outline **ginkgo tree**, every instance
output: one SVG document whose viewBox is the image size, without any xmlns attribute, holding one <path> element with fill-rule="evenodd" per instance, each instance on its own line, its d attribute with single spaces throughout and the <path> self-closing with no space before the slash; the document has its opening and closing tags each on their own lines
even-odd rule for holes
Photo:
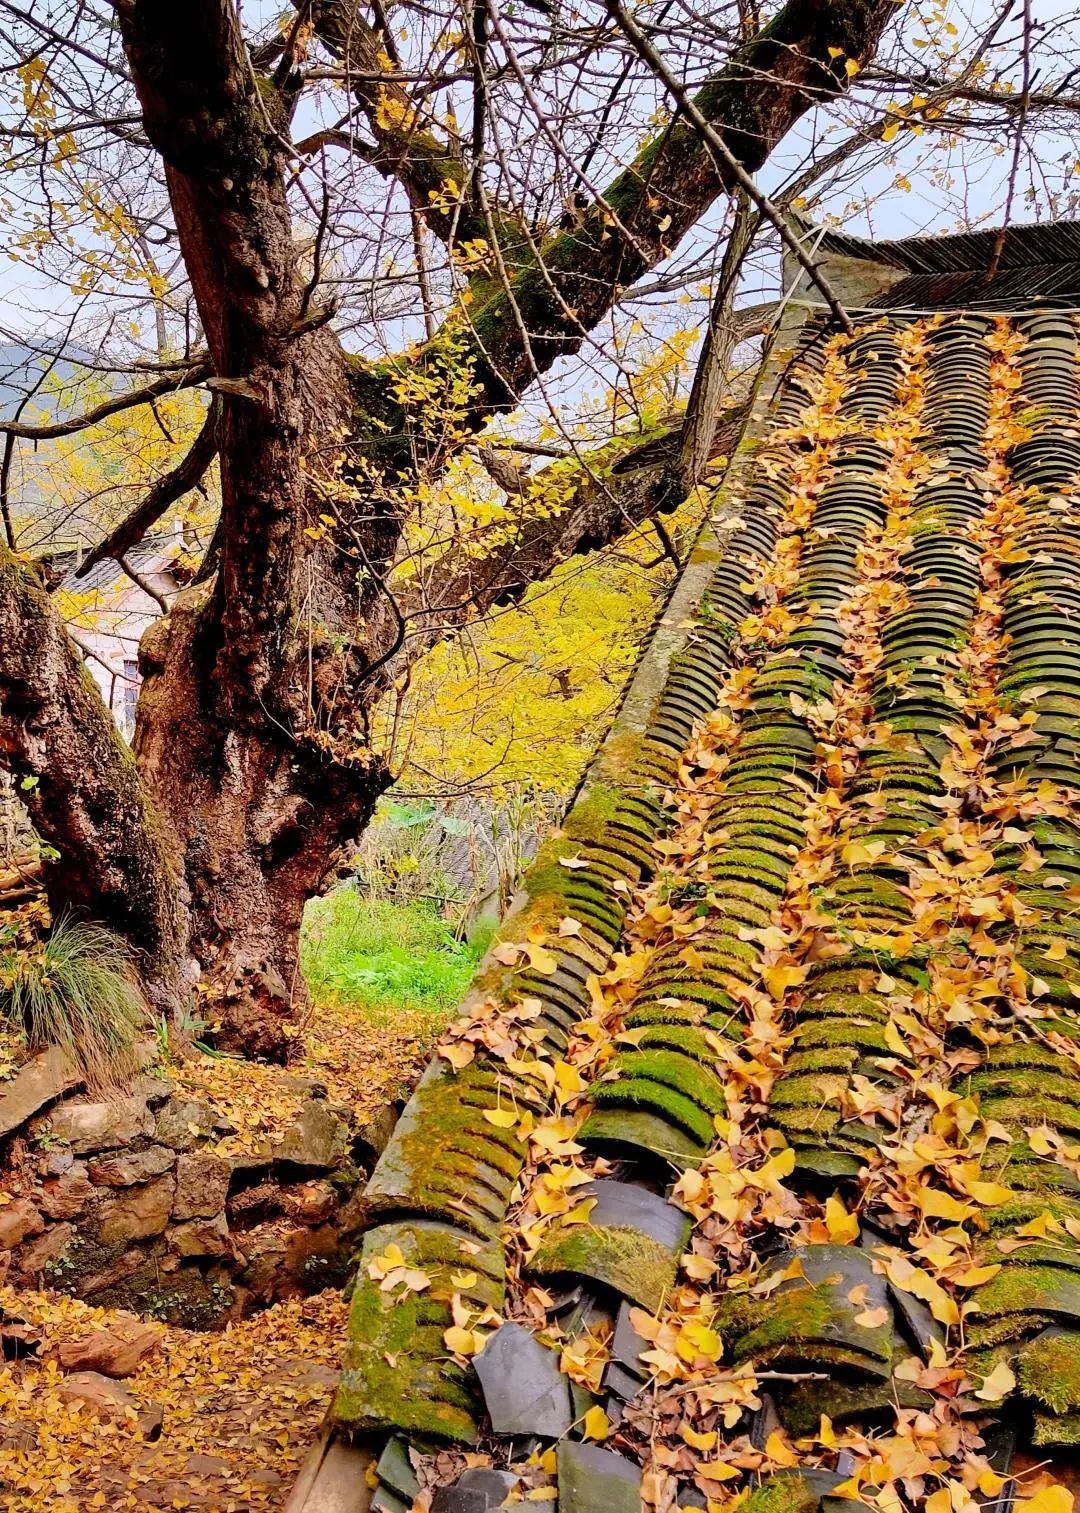
<svg viewBox="0 0 1080 1513">
<path fill-rule="evenodd" d="M 907 14 L 895 0 L 796 0 L 771 8 L 737 3 L 701 17 L 615 3 L 567 16 L 539 4 L 524 17 L 489 0 L 387 8 L 382 0 L 297 0 L 283 17 L 232 0 L 115 0 L 103 13 L 61 0 L 28 11 L 9 3 L 9 257 L 67 291 L 73 329 L 129 376 L 78 414 L 3 420 L 6 546 L 0 547 L 0 759 L 21 783 L 37 828 L 60 858 L 48 867 L 49 898 L 118 929 L 138 952 L 150 999 L 172 1013 L 199 981 L 215 1003 L 221 1045 L 282 1057 L 297 993 L 297 940 L 305 900 L 319 887 L 338 847 L 356 838 L 392 776 L 372 741 L 372 714 L 420 655 L 577 554 L 609 542 L 670 507 L 696 483 L 702 454 L 687 425 L 639 414 L 633 386 L 615 384 L 610 436 L 529 473 L 507 451 L 504 418 L 523 403 L 558 405 L 558 386 L 609 373 L 618 356 L 605 331 L 636 289 L 675 301 L 731 234 L 727 288 L 717 298 L 711 336 L 727 352 L 737 333 L 730 319 L 737 256 L 766 226 L 817 277 L 806 248 L 751 180 L 798 124 L 798 168 L 789 204 L 826 171 L 847 172 L 861 147 L 888 155 L 936 109 L 953 134 L 982 109 L 987 120 L 1018 119 L 1008 76 L 986 82 L 985 57 L 1000 19 L 954 59 L 947 34 L 929 17 L 934 45 L 913 65 L 906 40 L 886 63 L 878 53 L 891 22 Z M 142 500 L 112 524 L 90 560 L 119 555 L 214 467 L 221 511 L 193 585 L 181 592 L 141 645 L 142 674 L 133 756 L 120 741 L 13 522 L 8 471 L 12 448 L 38 446 L 169 395 L 201 388 L 213 397 L 204 421 Z M 447 507 L 445 472 L 481 434 L 504 497 L 496 517 L 463 522 Z M 705 452 L 738 432 L 715 433 L 718 392 L 713 378 L 691 400 L 689 414 Z M 157 335 L 149 357 L 125 335 L 125 320 L 151 316 Z M 1030 90 L 1019 115 L 1017 141 L 1038 107 Z M 675 275 L 671 264 L 683 243 L 699 249 Z"/>
</svg>

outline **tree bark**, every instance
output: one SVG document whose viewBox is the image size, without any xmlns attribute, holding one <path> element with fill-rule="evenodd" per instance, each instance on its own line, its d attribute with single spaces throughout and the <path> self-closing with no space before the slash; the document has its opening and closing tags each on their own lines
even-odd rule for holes
<svg viewBox="0 0 1080 1513">
<path fill-rule="evenodd" d="M 186 909 L 179 859 L 161 812 L 149 801 L 131 755 L 41 583 L 0 546 L 0 764 L 11 773 L 38 832 L 60 855 L 45 871 L 47 894 L 55 912 L 82 910 L 116 930 L 140 956 L 147 994 L 156 1012 L 173 1016 L 193 982 L 187 959 Z"/>
</svg>

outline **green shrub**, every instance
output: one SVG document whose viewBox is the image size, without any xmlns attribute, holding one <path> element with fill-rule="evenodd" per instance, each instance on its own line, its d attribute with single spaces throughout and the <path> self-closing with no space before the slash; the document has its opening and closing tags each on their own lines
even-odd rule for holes
<svg viewBox="0 0 1080 1513">
<path fill-rule="evenodd" d="M 99 924 L 60 917 L 44 940 L 30 947 L 17 947 L 0 939 L 0 1016 L 25 1033 L 30 1048 L 60 1045 L 83 1072 L 88 1085 L 95 1091 L 117 1086 L 136 1072 L 135 1042 L 148 1013 L 133 974 L 131 953 L 118 936 Z"/>
<path fill-rule="evenodd" d="M 302 969 L 315 1000 L 335 997 L 375 1012 L 406 1008 L 428 1010 L 435 1016 L 447 1016 L 461 999 L 486 944 L 486 938 L 458 939 L 448 924 L 431 909 L 418 902 L 399 904 L 386 900 L 367 900 L 353 887 L 345 886 L 308 905 L 302 948 Z"/>
</svg>

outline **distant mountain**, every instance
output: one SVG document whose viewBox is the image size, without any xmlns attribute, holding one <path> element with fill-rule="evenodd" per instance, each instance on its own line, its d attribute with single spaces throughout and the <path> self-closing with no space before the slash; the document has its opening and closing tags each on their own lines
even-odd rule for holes
<svg viewBox="0 0 1080 1513">
<path fill-rule="evenodd" d="M 9 419 L 28 390 L 49 368 L 49 356 L 23 343 L 0 342 L 0 418 Z M 48 378 L 29 403 L 34 411 L 52 415 L 56 413 L 58 402 L 57 387 L 73 382 L 79 372 L 78 363 L 66 358 L 54 363 Z"/>
</svg>

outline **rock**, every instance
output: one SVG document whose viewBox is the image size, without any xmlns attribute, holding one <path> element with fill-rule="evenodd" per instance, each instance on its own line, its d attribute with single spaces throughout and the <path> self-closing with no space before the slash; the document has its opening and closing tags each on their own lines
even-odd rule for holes
<svg viewBox="0 0 1080 1513">
<path fill-rule="evenodd" d="M 122 1187 L 144 1182 L 169 1170 L 176 1160 L 175 1152 L 164 1146 L 155 1145 L 143 1150 L 119 1153 L 99 1157 L 89 1162 L 87 1170 L 92 1181 L 99 1186 Z"/>
<path fill-rule="evenodd" d="M 52 1262 L 59 1260 L 76 1234 L 75 1227 L 69 1223 L 56 1223 L 35 1238 L 24 1243 L 11 1256 L 12 1274 L 27 1282 L 35 1282 Z"/>
<path fill-rule="evenodd" d="M 212 1107 L 204 1101 L 184 1098 L 172 1098 L 159 1112 L 156 1119 L 155 1136 L 157 1141 L 177 1151 L 187 1151 L 193 1149 L 197 1143 L 208 1139 L 214 1134 L 216 1115 Z"/>
<path fill-rule="evenodd" d="M 114 1421 L 137 1416 L 136 1400 L 116 1382 L 98 1373 L 86 1371 L 68 1376 L 58 1384 L 58 1391 L 63 1400 L 70 1403 L 78 1403 L 95 1416 Z"/>
<path fill-rule="evenodd" d="M 294 1093 L 313 1099 L 326 1099 L 328 1092 L 328 1086 L 320 1080 L 312 1077 L 291 1074 L 283 1076 L 280 1080 L 283 1090 Z"/>
<path fill-rule="evenodd" d="M 6 1082 L 0 1095 L 0 1139 L 21 1126 L 44 1106 L 78 1084 L 81 1074 L 60 1047 L 51 1047 L 23 1065 L 12 1079 Z"/>
<path fill-rule="evenodd" d="M 139 1185 L 106 1195 L 94 1218 L 95 1237 L 104 1245 L 117 1245 L 163 1233 L 167 1225 L 175 1191 L 175 1178 L 171 1172 Z"/>
<path fill-rule="evenodd" d="M 244 1257 L 244 1266 L 238 1280 L 247 1291 L 266 1301 L 274 1300 L 284 1291 L 293 1296 L 296 1290 L 286 1270 L 285 1264 L 287 1248 L 285 1238 L 271 1223 L 243 1233 L 240 1242 Z"/>
<path fill-rule="evenodd" d="M 137 1248 L 132 1248 L 115 1257 L 99 1270 L 89 1274 L 79 1274 L 78 1291 L 81 1296 L 89 1298 L 102 1291 L 113 1288 L 136 1274 L 147 1262 L 147 1252 Z M 164 1270 L 163 1259 L 160 1268 Z"/>
<path fill-rule="evenodd" d="M 283 1212 L 285 1205 L 285 1195 L 280 1187 L 272 1181 L 264 1181 L 252 1186 L 243 1188 L 229 1197 L 226 1207 L 228 1214 L 249 1226 L 271 1215 Z"/>
<path fill-rule="evenodd" d="M 89 1103 L 64 1103 L 52 1112 L 50 1123 L 53 1138 L 67 1142 L 77 1154 L 100 1151 L 129 1145 L 135 1140 L 153 1132 L 153 1118 L 143 1097 L 134 1095 L 111 1102 Z"/>
<path fill-rule="evenodd" d="M 568 1432 L 572 1422 L 568 1378 L 560 1372 L 558 1357 L 521 1326 L 511 1322 L 502 1325 L 488 1340 L 483 1351 L 474 1358 L 474 1366 L 479 1379 L 495 1435 L 535 1435 L 547 1438 L 559 1438 Z"/>
<path fill-rule="evenodd" d="M 213 1218 L 198 1218 L 171 1227 L 168 1232 L 168 1243 L 181 1257 L 232 1255 L 233 1249 L 228 1224 L 224 1214 L 220 1213 Z"/>
<path fill-rule="evenodd" d="M 363 1160 L 366 1166 L 372 1168 L 387 1146 L 393 1133 L 397 1120 L 397 1114 L 393 1105 L 386 1104 L 360 1128 L 356 1134 L 354 1142 L 358 1152 L 357 1159 Z"/>
<path fill-rule="evenodd" d="M 276 1161 L 304 1168 L 328 1170 L 338 1166 L 346 1155 L 349 1142 L 348 1128 L 334 1111 L 332 1106 L 322 1101 L 311 1100 L 304 1104 L 295 1123 L 286 1130 L 274 1153 Z"/>
<path fill-rule="evenodd" d="M 628 1459 L 592 1444 L 565 1440 L 557 1448 L 557 1466 L 560 1513 L 641 1513 L 641 1472 L 639 1467 Z"/>
<path fill-rule="evenodd" d="M 182 1153 L 177 1159 L 176 1188 L 172 1212 L 174 1219 L 184 1220 L 199 1217 L 210 1217 L 224 1210 L 231 1174 L 231 1163 L 226 1159 L 208 1152 Z"/>
<path fill-rule="evenodd" d="M 164 1409 L 162 1405 L 151 1401 L 138 1416 L 138 1426 L 143 1439 L 149 1442 L 156 1442 L 161 1436 L 164 1419 Z"/>
<path fill-rule="evenodd" d="M 44 1221 L 39 1211 L 29 1199 L 20 1197 L 0 1207 L 0 1250 L 12 1250 L 26 1238 L 41 1234 L 45 1227 Z"/>
<path fill-rule="evenodd" d="M 96 1331 L 80 1339 L 64 1341 L 59 1345 L 57 1355 L 62 1369 L 69 1372 L 94 1372 L 110 1378 L 123 1378 L 134 1374 L 142 1362 L 159 1348 L 160 1338 L 157 1332 L 135 1318 L 114 1320 L 109 1328 Z"/>
<path fill-rule="evenodd" d="M 326 1182 L 317 1181 L 304 1184 L 285 1194 L 285 1208 L 290 1216 L 304 1224 L 319 1225 L 327 1219 L 337 1206 L 337 1196 L 333 1188 Z"/>
<path fill-rule="evenodd" d="M 38 1353 L 42 1337 L 41 1330 L 24 1319 L 0 1309 L 0 1354 L 4 1360 L 20 1360 Z"/>
<path fill-rule="evenodd" d="M 269 1143 L 263 1139 L 254 1143 L 251 1149 L 233 1156 L 231 1160 L 234 1181 L 248 1184 L 256 1182 L 269 1172 L 274 1154 Z"/>
<path fill-rule="evenodd" d="M 73 1167 L 75 1160 L 74 1154 L 68 1147 L 61 1147 L 46 1153 L 38 1168 L 44 1176 L 61 1176 Z"/>
<path fill-rule="evenodd" d="M 520 1479 L 512 1472 L 483 1467 L 465 1470 L 454 1485 L 437 1488 L 431 1504 L 431 1513 L 484 1513 L 501 1507 Z"/>
<path fill-rule="evenodd" d="M 61 1174 L 42 1181 L 34 1193 L 35 1203 L 51 1219 L 70 1219 L 82 1211 L 94 1190 L 87 1173 L 87 1168 L 83 1163 L 70 1160 L 69 1168 Z"/>
<path fill-rule="evenodd" d="M 343 1258 L 341 1254 L 340 1238 L 334 1226 L 325 1225 L 315 1228 L 299 1227 L 286 1235 L 285 1269 L 304 1290 L 310 1291 L 314 1285 L 319 1289 L 336 1284 L 335 1266 L 341 1271 Z M 343 1275 L 340 1279 L 341 1286 L 344 1281 Z"/>
<path fill-rule="evenodd" d="M 156 1106 L 164 1102 L 173 1095 L 176 1089 L 176 1084 L 171 1080 L 150 1074 L 144 1074 L 136 1079 L 132 1087 L 133 1092 L 145 1098 L 152 1107 Z"/>
</svg>

